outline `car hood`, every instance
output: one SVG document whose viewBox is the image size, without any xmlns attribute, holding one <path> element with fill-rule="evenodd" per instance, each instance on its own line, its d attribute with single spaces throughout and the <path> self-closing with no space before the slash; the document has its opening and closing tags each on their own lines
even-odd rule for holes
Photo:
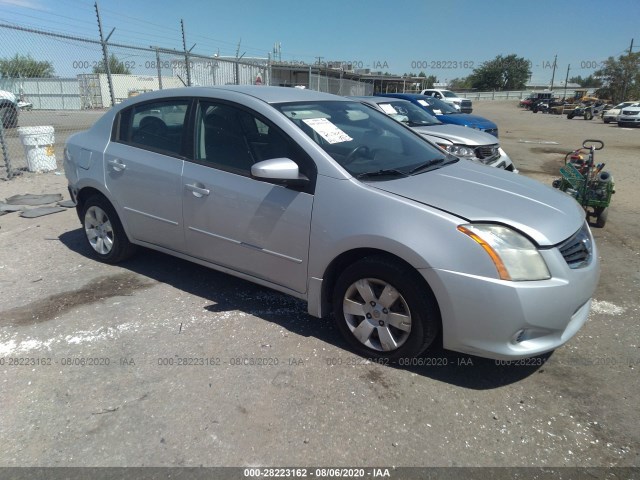
<svg viewBox="0 0 640 480">
<path fill-rule="evenodd" d="M 462 160 L 453 164 L 434 170 L 404 178 L 368 183 L 371 187 L 422 203 L 458 216 L 469 222 L 484 222 L 505 224 L 524 233 L 541 246 L 549 246 L 561 243 L 581 228 L 585 218 L 584 212 L 574 198 L 537 181 L 498 169 L 477 165 L 471 162 Z"/>
<path fill-rule="evenodd" d="M 472 146 L 485 145 L 493 145 L 499 143 L 496 137 L 482 131 L 451 124 L 443 124 L 441 125 L 421 126 L 412 128 L 419 133 L 435 137 L 439 137 L 457 144 L 472 145 Z"/>
<path fill-rule="evenodd" d="M 447 114 L 443 115 L 435 115 L 442 122 L 450 124 L 463 125 L 474 128 L 489 129 L 494 129 L 498 126 L 493 122 L 483 117 L 471 114 Z"/>
</svg>

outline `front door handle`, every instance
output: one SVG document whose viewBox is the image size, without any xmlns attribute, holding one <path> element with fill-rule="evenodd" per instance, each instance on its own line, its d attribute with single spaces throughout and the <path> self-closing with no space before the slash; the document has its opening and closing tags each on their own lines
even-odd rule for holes
<svg viewBox="0 0 640 480">
<path fill-rule="evenodd" d="M 116 159 L 112 159 L 107 162 L 113 169 L 114 170 L 118 172 L 122 171 L 126 169 L 126 164 L 125 164 L 120 160 Z"/>
<path fill-rule="evenodd" d="M 207 196 L 210 194 L 210 190 L 199 186 L 194 184 L 186 184 L 185 186 L 188 190 L 192 192 L 195 197 L 202 198 L 203 196 Z"/>
</svg>

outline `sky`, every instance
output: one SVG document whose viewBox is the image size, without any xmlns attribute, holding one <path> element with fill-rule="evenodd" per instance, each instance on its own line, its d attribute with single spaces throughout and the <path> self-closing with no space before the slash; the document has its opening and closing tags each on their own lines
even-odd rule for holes
<svg viewBox="0 0 640 480">
<path fill-rule="evenodd" d="M 514 54 L 531 61 L 532 83 L 550 83 L 556 54 L 555 83 L 563 81 L 570 65 L 569 77 L 591 75 L 610 55 L 615 57 L 628 52 L 631 40 L 635 39 L 633 51 L 640 52 L 640 0 L 329 0 L 188 0 L 99 0 L 99 6 L 105 35 L 115 28 L 109 42 L 176 49 L 182 49 L 181 19 L 184 23 L 187 47 L 200 54 L 230 56 L 267 57 L 278 43 L 282 60 L 313 64 L 319 61 L 346 61 L 358 67 L 397 74 L 425 72 L 442 82 L 466 76 L 483 63 L 500 55 Z M 0 23 L 98 39 L 98 30 L 93 0 L 0 0 Z M 0 28 L 0 59 L 20 53 L 53 62 L 56 76 L 73 76 L 100 59 L 100 46 L 53 39 Z M 112 52 L 129 59 L 134 73 L 153 74 L 151 56 L 113 48 Z"/>
</svg>

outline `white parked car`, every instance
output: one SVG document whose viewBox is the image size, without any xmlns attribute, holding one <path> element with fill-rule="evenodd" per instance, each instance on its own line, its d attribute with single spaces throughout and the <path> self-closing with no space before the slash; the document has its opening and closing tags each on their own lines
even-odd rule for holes
<svg viewBox="0 0 640 480">
<path fill-rule="evenodd" d="M 622 109 L 633 106 L 640 106 L 640 102 L 634 101 L 627 101 L 619 104 L 614 107 L 607 110 L 603 111 L 602 116 L 604 123 L 617 122 L 617 116 L 621 114 Z"/>
<path fill-rule="evenodd" d="M 500 146 L 499 141 L 494 135 L 475 129 L 457 125 L 443 123 L 422 108 L 406 100 L 390 97 L 365 97 L 350 97 L 383 112 L 411 128 L 431 142 L 451 154 L 463 159 L 470 160 L 480 164 L 494 167 L 517 173 L 517 169 L 510 158 Z"/>
<path fill-rule="evenodd" d="M 430 96 L 441 100 L 451 105 L 455 108 L 463 113 L 472 113 L 472 101 L 465 98 L 458 97 L 458 95 L 453 92 L 449 90 L 439 89 L 426 89 L 421 91 L 422 95 Z"/>
<path fill-rule="evenodd" d="M 640 104 L 637 106 L 633 106 L 627 107 L 622 109 L 621 113 L 617 116 L 617 120 L 618 126 L 623 127 L 631 126 L 640 125 Z"/>
<path fill-rule="evenodd" d="M 4 128 L 16 128 L 18 121 L 18 111 L 19 109 L 16 97 L 13 93 L 0 90 L 0 121 Z"/>
</svg>

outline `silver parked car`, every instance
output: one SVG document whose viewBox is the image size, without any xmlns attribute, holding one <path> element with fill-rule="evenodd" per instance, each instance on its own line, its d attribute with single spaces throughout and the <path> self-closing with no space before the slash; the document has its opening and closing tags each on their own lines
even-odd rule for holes
<svg viewBox="0 0 640 480">
<path fill-rule="evenodd" d="M 391 359 L 418 355 L 433 343 L 441 331 L 444 348 L 499 359 L 523 358 L 551 351 L 568 341 L 586 321 L 599 274 L 598 254 L 582 209 L 573 198 L 531 179 L 457 159 L 391 118 L 356 101 L 308 90 L 258 86 L 172 88 L 130 98 L 110 110 L 87 131 L 70 136 L 65 149 L 65 170 L 88 244 L 97 258 L 111 264 L 125 259 L 140 245 L 195 262 L 307 300 L 309 314 L 318 317 L 333 313 L 337 326 L 356 351 L 365 356 Z"/>
<path fill-rule="evenodd" d="M 474 161 L 480 164 L 499 168 L 518 173 L 511 159 L 500 146 L 496 137 L 482 131 L 451 124 L 444 124 L 421 108 L 406 100 L 387 97 L 349 97 L 379 110 L 412 128 L 433 143 L 459 158 Z"/>
</svg>

